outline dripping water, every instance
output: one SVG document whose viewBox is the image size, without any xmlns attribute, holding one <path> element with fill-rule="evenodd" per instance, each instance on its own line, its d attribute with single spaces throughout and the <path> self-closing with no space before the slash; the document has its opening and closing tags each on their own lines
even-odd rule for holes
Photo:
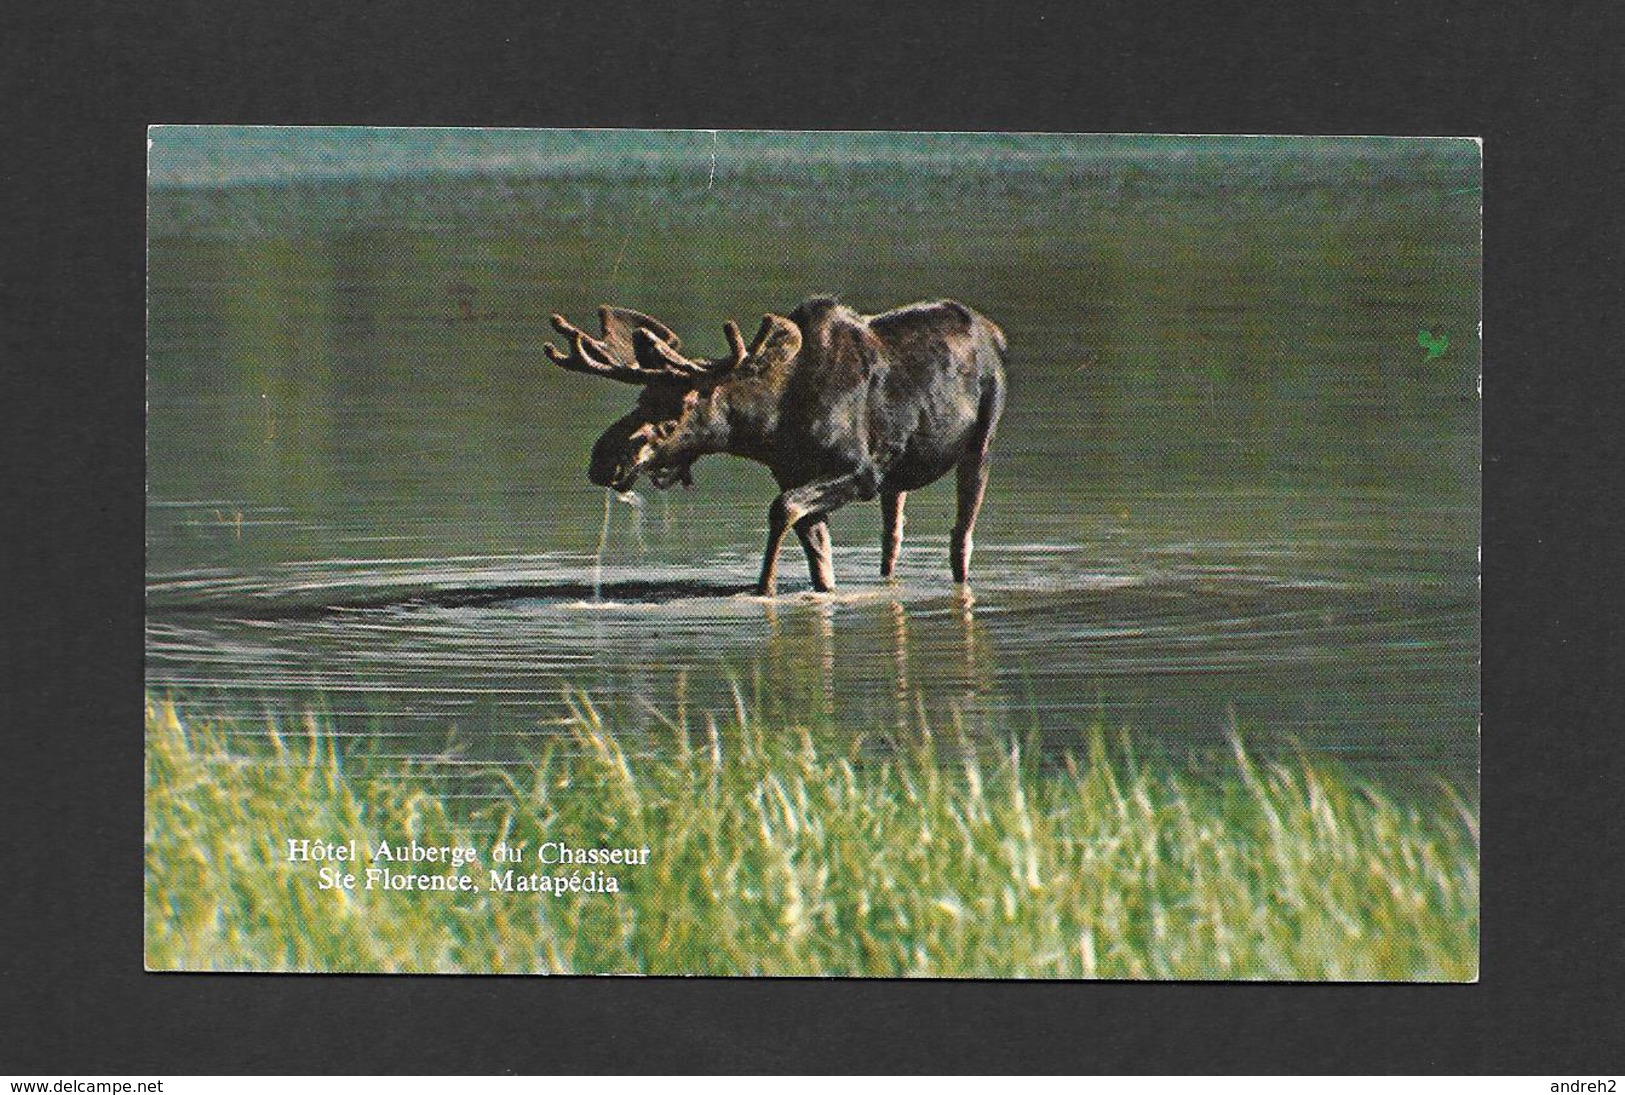
<svg viewBox="0 0 1625 1095">
<path fill-rule="evenodd" d="M 643 524 L 645 501 L 642 495 L 630 490 L 616 495 L 617 499 L 630 507 L 632 514 L 632 532 L 640 554 L 647 555 L 649 551 L 649 546 L 644 535 Z"/>
<path fill-rule="evenodd" d="M 613 502 L 617 500 L 629 506 L 633 512 L 633 530 L 642 551 L 647 552 L 647 545 L 642 532 L 642 515 L 644 499 L 634 491 L 616 492 L 606 487 L 604 494 L 604 505 L 600 531 L 594 560 L 593 593 L 594 602 L 602 602 L 602 587 L 603 565 L 609 541 L 612 519 Z"/>
<path fill-rule="evenodd" d="M 614 492 L 606 487 L 604 495 L 604 505 L 599 538 L 595 558 L 593 584 L 593 601 L 599 603 L 602 599 L 602 579 L 603 561 L 607 546 L 612 516 L 612 500 Z"/>
</svg>

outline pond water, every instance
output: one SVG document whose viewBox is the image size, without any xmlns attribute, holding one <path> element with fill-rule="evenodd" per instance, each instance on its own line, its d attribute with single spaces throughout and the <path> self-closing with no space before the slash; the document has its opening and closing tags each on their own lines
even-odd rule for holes
<svg viewBox="0 0 1625 1095">
<path fill-rule="evenodd" d="M 196 714 L 233 716 L 242 732 L 315 709 L 374 752 L 470 774 L 527 762 L 579 690 L 653 750 L 670 740 L 666 720 L 730 712 L 736 699 L 777 720 L 816 719 L 858 733 L 958 724 L 974 734 L 1024 733 L 1059 752 L 1079 747 L 1090 725 L 1130 729 L 1137 750 L 1182 755 L 1215 749 L 1235 725 L 1251 740 L 1344 760 L 1404 786 L 1441 777 L 1469 790 L 1476 779 L 1479 611 L 1479 209 L 1477 148 L 1466 143 L 583 133 L 488 136 L 329 133 L 346 160 L 308 131 L 254 162 L 232 131 L 157 130 L 150 232 L 147 685 Z M 720 353 L 722 320 L 753 321 L 823 291 L 870 312 L 920 299 L 955 297 L 999 322 L 1011 341 L 1010 390 L 967 596 L 948 581 L 952 481 L 914 493 L 898 580 L 880 580 L 878 507 L 856 504 L 835 515 L 837 592 L 814 596 L 793 543 L 774 599 L 750 596 L 774 486 L 763 468 L 718 456 L 695 465 L 696 486 L 612 506 L 584 477 L 591 441 L 632 403 L 633 390 L 554 369 L 541 354 L 553 310 L 587 321 L 601 301 L 659 314 L 701 352 Z"/>
</svg>

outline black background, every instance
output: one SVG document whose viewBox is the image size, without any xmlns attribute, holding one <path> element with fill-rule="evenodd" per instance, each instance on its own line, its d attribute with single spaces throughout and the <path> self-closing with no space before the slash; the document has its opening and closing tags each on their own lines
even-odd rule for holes
<svg viewBox="0 0 1625 1095">
<path fill-rule="evenodd" d="M 1622 23 L 1617 5 L 1343 3 L 1308 15 L 1270 4 L 706 4 L 656 11 L 646 4 L 282 3 L 12 4 L 0 19 L 0 187 L 6 509 L 0 815 L 0 1073 L 659 1071 L 1504 1072 L 1591 1074 L 1621 1067 L 1620 680 L 1625 663 L 1617 611 L 1621 261 L 1618 197 Z M 140 970 L 144 128 L 162 122 L 1478 135 L 1486 139 L 1484 857 L 1482 982 L 1467 986 L 1236 985 L 151 975 Z"/>
</svg>

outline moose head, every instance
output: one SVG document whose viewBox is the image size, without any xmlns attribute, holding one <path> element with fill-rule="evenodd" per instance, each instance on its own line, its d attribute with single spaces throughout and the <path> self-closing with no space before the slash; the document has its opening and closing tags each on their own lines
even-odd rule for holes
<svg viewBox="0 0 1625 1095">
<path fill-rule="evenodd" d="M 660 490 L 680 482 L 692 486 L 691 461 L 704 453 L 704 442 L 715 438 L 721 424 L 714 419 L 712 397 L 720 387 L 759 376 L 794 359 L 802 344 L 801 332 L 789 319 L 771 314 L 765 315 L 757 336 L 747 348 L 737 325 L 729 319 L 723 327 L 730 352 L 715 359 L 689 358 L 680 353 L 681 339 L 662 322 L 637 311 L 605 305 L 599 308 L 602 337 L 594 338 L 556 314 L 550 318 L 554 328 L 567 340 L 568 352 L 546 343 L 544 350 L 552 361 L 564 369 L 640 386 L 642 391 L 633 410 L 606 429 L 593 446 L 588 475 L 593 484 L 624 493 L 644 474 Z"/>
</svg>

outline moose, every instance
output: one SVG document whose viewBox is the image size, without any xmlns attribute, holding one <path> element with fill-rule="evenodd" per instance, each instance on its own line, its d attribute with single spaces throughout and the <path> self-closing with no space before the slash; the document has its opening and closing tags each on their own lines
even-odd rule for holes
<svg viewBox="0 0 1625 1095">
<path fill-rule="evenodd" d="M 863 316 L 832 298 L 818 297 L 801 304 L 786 317 L 768 312 L 748 349 L 735 322 L 723 325 L 729 352 L 711 359 L 684 356 L 679 337 L 662 322 L 640 312 L 606 305 L 598 309 L 602 335 L 596 339 L 555 313 L 550 320 L 568 347 L 543 346 L 548 358 L 564 369 L 641 386 L 636 408 L 607 428 L 593 447 L 588 476 L 593 484 L 626 493 L 643 474 L 659 489 L 692 484 L 691 465 L 702 456 L 722 452 L 758 461 L 771 471 L 781 490 L 769 509 L 769 532 L 756 593 L 774 595 L 780 547 L 793 527 L 805 550 L 815 591 L 834 588 L 829 516 L 848 502 L 882 499 L 882 577 L 892 576 L 902 542 L 905 496 L 957 469 L 957 517 L 951 540 L 950 563 L 954 582 L 967 582 L 975 523 L 987 483 L 989 451 L 1005 400 L 1006 339 L 997 325 L 953 300 L 914 304 L 873 316 Z"/>
</svg>

